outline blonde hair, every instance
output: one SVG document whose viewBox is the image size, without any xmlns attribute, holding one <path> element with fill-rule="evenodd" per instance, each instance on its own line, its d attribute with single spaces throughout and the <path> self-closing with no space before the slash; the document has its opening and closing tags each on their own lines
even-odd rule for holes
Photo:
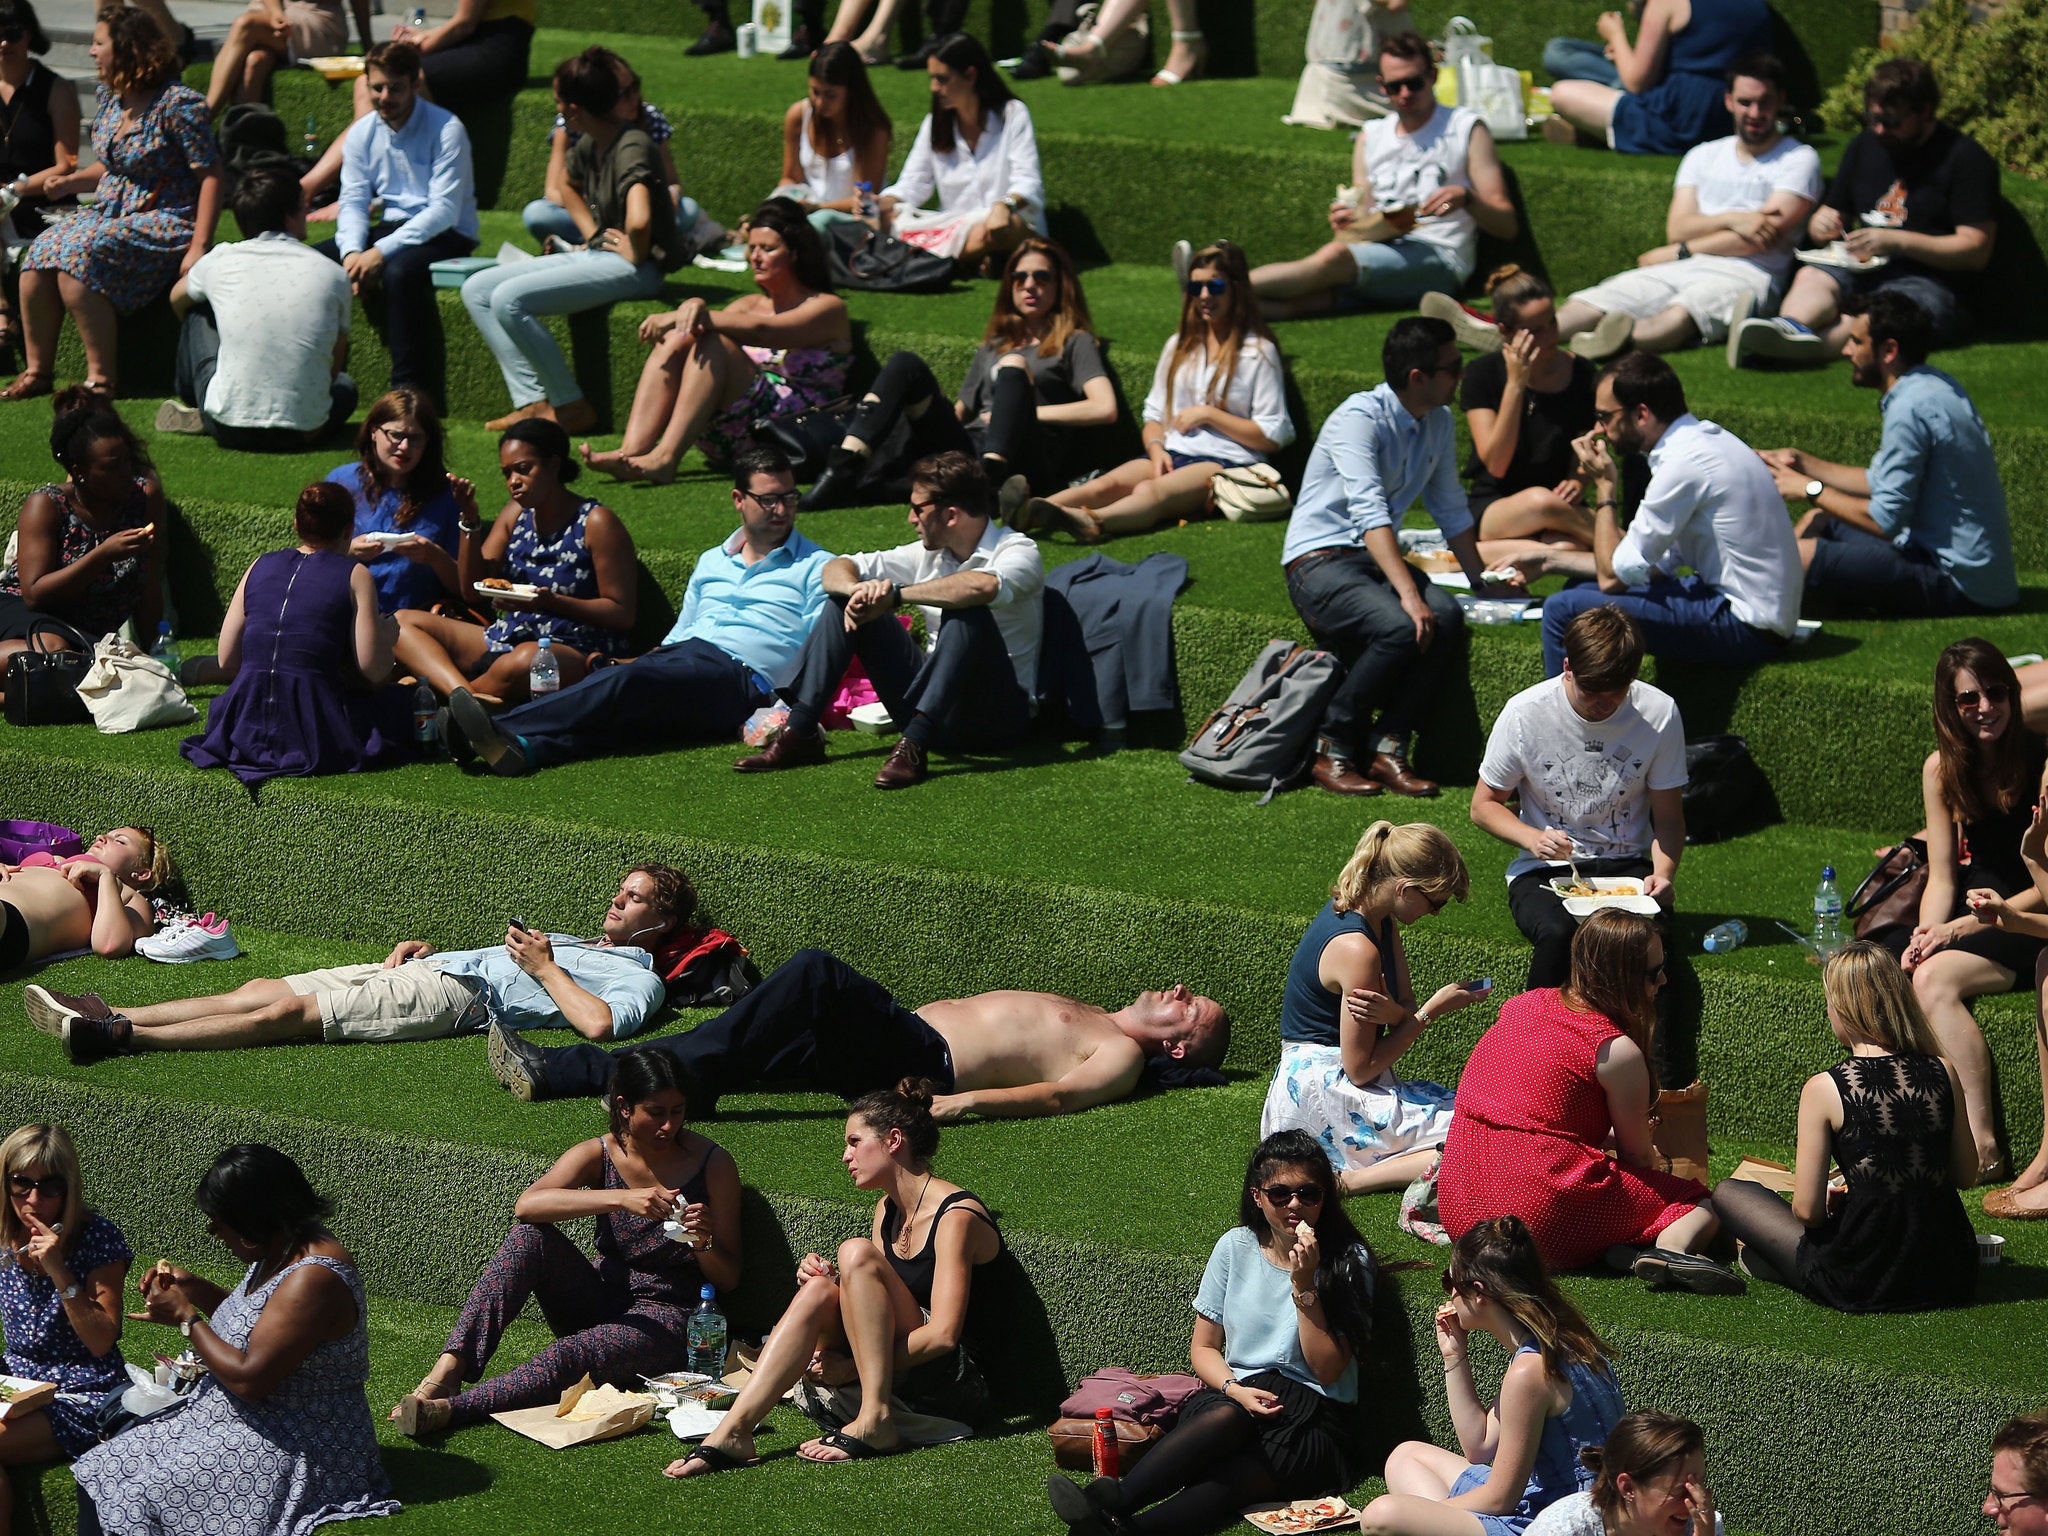
<svg viewBox="0 0 2048 1536">
<path fill-rule="evenodd" d="M 1493 299 L 1493 312 L 1496 322 L 1504 333 L 1520 330 L 1521 307 L 1542 300 L 1554 300 L 1555 294 L 1550 284 L 1539 275 L 1526 271 L 1511 263 L 1496 269 L 1487 279 L 1484 292 Z"/>
<path fill-rule="evenodd" d="M 1912 986 L 1898 962 L 1883 946 L 1864 940 L 1848 942 L 1827 961 L 1823 973 L 1826 1004 L 1847 1031 L 1894 1054 L 1940 1055 L 1939 1047 Z"/>
<path fill-rule="evenodd" d="M 34 1122 L 18 1129 L 0 1143 L 0 1180 L 35 1173 L 45 1177 L 55 1175 L 64 1178 L 66 1189 L 61 1224 L 61 1249 L 68 1254 L 74 1247 L 89 1211 L 84 1200 L 79 1161 L 72 1141 L 64 1127 Z M 21 1247 L 30 1236 L 26 1225 L 16 1213 L 11 1184 L 0 1203 L 0 1243 L 10 1250 Z"/>
<path fill-rule="evenodd" d="M 137 872 L 136 883 L 145 894 L 160 894 L 177 879 L 177 873 L 175 865 L 168 850 L 153 828 L 138 823 L 130 823 L 113 830 L 131 830 L 146 838 L 150 846 L 150 856 L 144 869 Z"/>
<path fill-rule="evenodd" d="M 1390 881 L 1407 880 L 1438 902 L 1467 899 L 1470 878 L 1456 845 L 1440 828 L 1428 823 L 1395 824 L 1382 819 L 1369 826 L 1330 890 L 1337 913 L 1359 910 L 1370 901 L 1374 892 Z"/>
</svg>

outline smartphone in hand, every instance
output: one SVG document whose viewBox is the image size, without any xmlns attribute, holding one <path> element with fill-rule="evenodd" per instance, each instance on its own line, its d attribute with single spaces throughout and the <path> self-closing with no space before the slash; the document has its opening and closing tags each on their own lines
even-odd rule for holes
<svg viewBox="0 0 2048 1536">
<path fill-rule="evenodd" d="M 523 934 L 530 934 L 532 930 L 529 924 L 519 916 L 513 916 L 508 919 L 508 927 Z"/>
<path fill-rule="evenodd" d="M 1484 995 L 1490 992 L 1493 986 L 1493 980 L 1489 977 L 1482 977 L 1460 983 L 1461 990 L 1477 995 Z"/>
</svg>

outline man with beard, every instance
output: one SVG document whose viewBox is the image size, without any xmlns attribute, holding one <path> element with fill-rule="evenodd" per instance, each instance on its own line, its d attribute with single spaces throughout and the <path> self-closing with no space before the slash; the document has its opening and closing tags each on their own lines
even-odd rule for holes
<svg viewBox="0 0 2048 1536">
<path fill-rule="evenodd" d="M 1796 540 L 1770 470 L 1738 437 L 1688 411 L 1682 384 L 1668 364 L 1647 353 L 1630 352 L 1604 372 L 1596 385 L 1595 428 L 1573 444 L 1595 500 L 1594 555 L 1598 581 L 1569 586 L 1546 600 L 1542 623 L 1545 676 L 1559 676 L 1565 664 L 1565 631 L 1580 611 L 1610 603 L 1630 616 L 1642 632 L 1646 653 L 1673 660 L 1750 666 L 1777 656 L 1797 628 L 1803 577 Z M 1618 523 L 1619 459 L 1646 454 L 1651 479 L 1624 536 Z"/>
<path fill-rule="evenodd" d="M 1849 329 L 1843 348 L 1857 386 L 1881 391 L 1882 438 L 1869 468 L 1832 463 L 1790 447 L 1761 453 L 1785 498 L 1810 507 L 1795 527 L 1808 592 L 1824 593 L 1836 609 L 1887 616 L 1948 616 L 2011 608 L 2019 596 L 2006 503 L 1986 425 L 1958 381 L 1924 362 L 1933 343 L 1933 324 L 1914 300 L 1898 289 L 1881 289 L 1866 296 L 1850 295 L 1841 303 Z"/>
<path fill-rule="evenodd" d="M 1860 266 L 1811 265 L 1799 272 L 1776 319 L 1748 321 L 1730 338 L 1730 366 L 1758 359 L 1824 364 L 1843 347 L 1848 329 L 1843 298 L 1885 290 L 1902 291 L 1919 305 L 1933 327 L 1935 346 L 1957 346 L 1967 328 L 1957 284 L 1989 266 L 1994 250 L 1999 189 L 1998 163 L 1975 141 L 1938 121 L 1939 91 L 1932 69 L 1922 60 L 1902 56 L 1877 64 L 1865 89 L 1867 127 L 1846 145 L 1837 173 L 1805 231 L 1815 244 L 1841 243 Z"/>
<path fill-rule="evenodd" d="M 1643 253 L 1636 267 L 1572 295 L 1558 313 L 1559 332 L 1574 353 L 1600 363 L 1628 348 L 1661 353 L 1701 344 L 1718 344 L 1753 314 L 1767 311 L 1784 292 L 1803 225 L 1821 193 L 1821 167 L 1815 150 L 1782 134 L 1778 120 L 1785 104 L 1784 67 L 1770 55 L 1751 55 L 1734 64 L 1723 100 L 1737 127 L 1734 135 L 1692 148 L 1681 161 L 1667 218 L 1667 244 Z"/>
</svg>

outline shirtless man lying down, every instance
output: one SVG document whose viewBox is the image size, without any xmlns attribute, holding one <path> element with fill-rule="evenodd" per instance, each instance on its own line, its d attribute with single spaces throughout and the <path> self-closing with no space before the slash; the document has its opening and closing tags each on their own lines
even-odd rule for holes
<svg viewBox="0 0 2048 1536">
<path fill-rule="evenodd" d="M 1144 994 L 1115 1012 L 1057 995 L 1003 990 L 909 1009 L 880 985 L 822 949 L 796 953 L 734 1006 L 690 1031 L 657 1038 L 636 1048 L 667 1051 L 680 1060 L 690 1083 L 688 1111 L 693 1120 L 711 1115 L 720 1096 L 752 1086 L 828 1091 L 849 1099 L 909 1076 L 929 1077 L 945 1091 L 934 1102 L 934 1116 L 945 1121 L 969 1114 L 1013 1118 L 1063 1115 L 1127 1097 L 1137 1088 L 1148 1057 L 1167 1057 L 1194 1067 L 1219 1065 L 1228 1043 L 1229 1021 L 1220 1005 L 1181 986 Z M 609 1078 L 613 1053 L 591 1044 L 547 1050 L 494 1027 L 490 1044 L 491 1067 L 505 1087 L 524 1100 L 601 1095 Z"/>
</svg>

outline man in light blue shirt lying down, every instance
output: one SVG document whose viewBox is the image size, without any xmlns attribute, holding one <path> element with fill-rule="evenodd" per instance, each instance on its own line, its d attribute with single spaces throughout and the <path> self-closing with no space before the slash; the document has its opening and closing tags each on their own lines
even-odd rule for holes
<svg viewBox="0 0 2048 1536">
<path fill-rule="evenodd" d="M 1958 381 L 1925 363 L 1934 341 L 1934 323 L 1908 293 L 1882 289 L 1843 300 L 1850 331 L 1842 349 L 1857 387 L 1879 389 L 1883 433 L 1870 467 L 1836 464 L 1790 447 L 1762 453 L 1787 501 L 1809 506 L 1796 527 L 1807 592 L 1823 594 L 1840 611 L 1895 616 L 1951 616 L 2011 608 L 2019 596 L 2006 500 L 1986 425 Z"/>
<path fill-rule="evenodd" d="M 118 1011 L 95 994 L 69 995 L 36 985 L 24 989 L 24 1006 L 35 1027 L 60 1037 L 74 1065 L 142 1051 L 219 1049 L 291 1043 L 420 1040 L 483 1032 L 493 1022 L 511 1031 L 566 1024 L 590 1040 L 630 1037 L 663 1004 L 665 989 L 652 958 L 668 934 L 694 913 L 696 894 L 685 876 L 669 866 L 647 862 L 627 870 L 594 939 L 534 931 L 514 919 L 501 946 L 439 953 L 422 941 L 400 942 L 384 960 L 252 981 L 230 993 Z"/>
</svg>

